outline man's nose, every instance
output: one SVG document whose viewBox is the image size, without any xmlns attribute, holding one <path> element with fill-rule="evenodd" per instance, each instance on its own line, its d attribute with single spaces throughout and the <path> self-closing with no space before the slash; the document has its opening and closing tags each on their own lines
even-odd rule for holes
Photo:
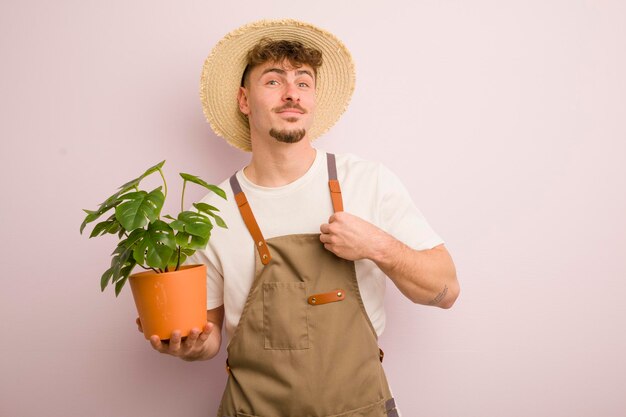
<svg viewBox="0 0 626 417">
<path fill-rule="evenodd" d="M 283 96 L 283 100 L 286 101 L 295 101 L 295 102 L 299 101 L 299 93 L 296 85 L 291 83 L 287 83 L 285 89 Z"/>
</svg>

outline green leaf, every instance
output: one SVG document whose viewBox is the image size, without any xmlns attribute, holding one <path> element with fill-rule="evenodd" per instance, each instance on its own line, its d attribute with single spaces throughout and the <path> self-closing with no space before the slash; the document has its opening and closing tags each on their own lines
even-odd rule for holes
<svg viewBox="0 0 626 417">
<path fill-rule="evenodd" d="M 82 233 L 86 225 L 98 219 L 102 215 L 112 208 L 116 207 L 124 201 L 123 194 L 138 186 L 141 180 L 152 173 L 162 168 L 165 160 L 145 171 L 142 175 L 120 186 L 117 192 L 109 197 L 102 203 L 101 203 L 96 211 L 84 210 L 87 214 L 87 216 L 82 223 L 80 229 L 80 233 Z"/>
<path fill-rule="evenodd" d="M 180 266 L 184 265 L 189 256 L 193 255 L 196 251 L 196 249 L 187 248 L 183 247 L 180 247 L 180 260 L 178 260 L 178 251 L 175 251 L 172 257 L 168 266 L 170 270 L 174 270 L 177 264 Z M 193 243 L 201 246 L 203 242 L 197 240 Z M 198 249 L 203 249 L 208 242 L 208 238 L 204 243 L 204 245 Z M 190 235 L 185 235 L 189 238 L 193 238 L 198 239 Z"/>
<path fill-rule="evenodd" d="M 194 203 L 193 206 L 201 212 L 213 217 L 215 220 L 217 225 L 223 228 L 228 228 L 226 224 L 221 217 L 214 213 L 213 210 L 217 210 L 216 208 L 212 206 L 205 203 Z"/>
<path fill-rule="evenodd" d="M 83 221 L 80 227 L 80 234 L 82 234 L 84 229 L 88 223 L 90 223 L 98 219 L 100 216 L 97 211 L 92 211 L 84 209 L 82 210 L 87 213 L 87 215 Z"/>
<path fill-rule="evenodd" d="M 115 212 L 116 218 L 125 230 L 130 231 L 145 226 L 149 221 L 152 222 L 158 218 L 164 202 L 165 198 L 161 190 L 162 187 L 159 187 L 149 193 L 144 191 L 132 192 L 125 194 L 120 197 L 125 201 L 116 207 Z"/>
<path fill-rule="evenodd" d="M 188 247 L 188 243 L 192 235 L 189 234 L 182 231 L 175 235 L 175 240 L 177 245 L 182 248 L 186 248 Z"/>
<path fill-rule="evenodd" d="M 154 222 L 149 224 L 147 230 L 141 229 L 137 229 L 137 242 L 132 255 L 138 264 L 146 264 L 150 267 L 164 269 L 176 248 L 175 236 L 171 227 L 166 223 L 160 220 Z"/>
<path fill-rule="evenodd" d="M 128 278 L 128 276 L 124 277 L 120 280 L 116 282 L 115 287 L 115 296 L 118 297 L 120 293 Z"/>
<path fill-rule="evenodd" d="M 169 223 L 173 230 L 177 231 L 178 232 L 184 232 L 185 230 L 185 224 L 183 221 L 177 220 L 173 220 L 173 221 Z"/>
<path fill-rule="evenodd" d="M 176 234 L 176 244 L 183 249 L 195 250 L 200 249 L 204 249 L 208 243 L 213 226 L 209 218 L 204 214 L 191 211 L 184 211 L 178 214 L 178 219 L 171 222 L 170 226 L 179 233 Z"/>
<path fill-rule="evenodd" d="M 101 234 L 106 234 L 105 230 L 109 227 L 110 227 L 111 221 L 107 220 L 96 224 L 89 237 L 90 238 L 96 237 L 97 236 Z"/>
<path fill-rule="evenodd" d="M 197 203 L 194 203 L 193 206 L 198 209 L 198 210 L 203 212 L 208 213 L 212 211 L 220 211 L 219 209 L 211 205 L 201 202 Z"/>
<path fill-rule="evenodd" d="M 114 258 L 115 264 L 111 266 L 115 266 L 111 281 L 114 283 L 118 281 L 122 275 L 122 271 L 125 265 L 129 262 L 135 263 L 132 257 L 132 249 L 128 248 L 124 248 L 124 250 L 120 251 L 118 255 Z"/>
<path fill-rule="evenodd" d="M 126 267 L 130 264 L 130 269 L 135 265 L 135 261 L 131 258 L 132 253 L 132 249 L 119 245 L 113 253 L 113 257 L 111 263 L 111 267 L 101 276 L 101 290 L 104 291 L 110 281 L 114 283 L 121 277 L 125 267 Z"/>
<path fill-rule="evenodd" d="M 144 172 L 140 177 L 142 179 L 155 172 L 161 169 L 166 161 L 164 160 L 160 162 L 151 167 Z"/>
<path fill-rule="evenodd" d="M 121 192 L 117 192 L 102 203 L 99 206 L 98 210 L 94 211 L 83 209 L 87 214 L 87 216 L 81 225 L 80 231 L 82 235 L 84 227 L 89 223 L 96 220 L 109 210 L 117 206 L 123 201 L 120 197 Z"/>
<path fill-rule="evenodd" d="M 191 211 L 184 211 L 178 214 L 178 220 L 184 224 L 184 232 L 196 236 L 204 238 L 208 237 L 213 226 L 211 223 L 209 218 L 203 214 Z M 180 225 L 178 223 L 174 226 L 178 227 Z"/>
<path fill-rule="evenodd" d="M 189 174 L 184 173 L 180 173 L 180 175 L 184 180 L 189 181 L 202 186 L 212 191 L 221 197 L 226 200 L 227 198 L 225 192 L 220 188 L 214 185 L 209 184 L 203 180 L 196 176 Z"/>
<path fill-rule="evenodd" d="M 111 254 L 111 256 L 122 253 L 127 247 L 126 245 L 127 239 L 124 239 L 119 242 L 115 249 Z"/>
<path fill-rule="evenodd" d="M 193 255 L 196 251 L 197 250 L 185 248 L 181 248 L 181 252 L 185 254 L 187 257 Z"/>
<path fill-rule="evenodd" d="M 226 224 L 221 217 L 220 217 L 214 213 L 210 212 L 206 214 L 208 214 L 213 217 L 215 218 L 216 224 L 220 227 L 224 228 L 228 228 Z"/>
<path fill-rule="evenodd" d="M 180 254 L 178 250 L 176 250 L 172 255 L 168 263 L 168 271 L 172 271 L 175 270 L 177 264 L 178 264 L 182 265 L 186 256 L 181 249 Z M 180 255 L 180 261 L 179 259 L 179 255 Z"/>
<path fill-rule="evenodd" d="M 120 223 L 116 220 L 114 214 L 110 218 L 105 221 L 98 223 L 94 228 L 91 234 L 90 233 L 90 238 L 100 235 L 103 235 L 108 233 L 113 234 L 118 233 L 121 227 Z"/>
<path fill-rule="evenodd" d="M 223 228 L 228 228 L 226 224 L 221 217 L 214 213 L 213 211 L 219 211 L 218 209 L 212 206 L 205 203 L 194 203 L 193 206 L 201 212 L 213 217 L 215 220 L 217 225 Z"/>
<path fill-rule="evenodd" d="M 142 241 L 143 241 L 144 237 L 147 233 L 147 231 L 143 229 L 137 229 L 133 231 L 134 237 L 137 241 L 137 245 L 133 245 L 133 257 L 138 264 L 143 265 L 145 264 L 145 260 L 146 250 L 139 249 Z"/>
<path fill-rule="evenodd" d="M 176 244 L 181 247 L 181 249 L 195 250 L 200 250 L 206 248 L 207 245 L 210 238 L 210 234 L 205 237 L 195 236 L 184 232 L 180 232 L 176 234 Z"/>
<path fill-rule="evenodd" d="M 99 206 L 97 211 L 96 212 L 99 216 L 103 214 L 112 208 L 116 207 L 119 204 L 123 201 L 120 197 L 122 193 L 123 192 L 119 191 L 114 194 L 108 198 L 102 203 Z"/>
<path fill-rule="evenodd" d="M 105 271 L 101 277 L 101 282 L 100 280 L 101 287 L 101 291 L 104 291 L 112 277 L 114 269 L 114 266 L 111 266 L 110 268 Z"/>
<path fill-rule="evenodd" d="M 136 264 L 135 260 L 131 257 L 129 260 L 121 270 L 120 273 L 121 279 L 116 282 L 115 289 L 115 293 L 116 297 L 119 295 L 123 287 L 127 281 L 129 276 Z"/>
<path fill-rule="evenodd" d="M 117 189 L 120 190 L 116 193 L 118 196 L 123 194 L 133 189 L 137 189 L 142 178 L 138 177 L 124 184 Z"/>
<path fill-rule="evenodd" d="M 119 187 L 119 194 L 124 193 L 138 186 L 141 181 L 142 180 L 149 175 L 161 169 L 165 162 L 165 160 L 151 167 L 138 177 L 126 183 Z"/>
<path fill-rule="evenodd" d="M 132 250 L 137 243 L 143 236 L 144 230 L 142 229 L 135 229 L 127 238 L 120 241 L 116 249 L 113 253 L 114 254 L 127 248 Z"/>
<path fill-rule="evenodd" d="M 124 277 L 128 277 L 136 265 L 134 258 L 130 257 L 120 272 L 123 278 Z"/>
</svg>

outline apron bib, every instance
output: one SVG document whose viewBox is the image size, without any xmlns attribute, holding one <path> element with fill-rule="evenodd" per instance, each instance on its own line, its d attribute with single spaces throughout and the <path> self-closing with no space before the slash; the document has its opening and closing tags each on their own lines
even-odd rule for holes
<svg viewBox="0 0 626 417">
<path fill-rule="evenodd" d="M 320 234 L 294 234 L 264 239 L 235 175 L 230 180 L 241 214 L 255 242 L 255 277 L 239 322 L 228 347 L 227 371 L 229 375 L 217 417 L 398 417 L 397 411 L 382 366 L 382 353 L 377 344 L 377 336 L 366 312 L 359 292 L 354 262 L 340 258 L 325 248 L 319 239 Z M 334 154 L 328 154 L 329 185 L 334 211 L 343 211 L 341 193 L 337 179 Z"/>
</svg>

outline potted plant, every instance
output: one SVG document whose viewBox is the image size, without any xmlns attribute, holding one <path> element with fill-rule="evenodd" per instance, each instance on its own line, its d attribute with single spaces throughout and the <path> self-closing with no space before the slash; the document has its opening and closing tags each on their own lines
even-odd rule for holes
<svg viewBox="0 0 626 417">
<path fill-rule="evenodd" d="M 181 210 L 176 217 L 160 214 L 167 196 L 167 184 L 162 170 L 165 160 L 146 170 L 143 174 L 119 187 L 118 191 L 100 204 L 96 210 L 84 210 L 87 214 L 80 227 L 81 235 L 87 225 L 113 210 L 106 219 L 96 224 L 89 237 L 117 234 L 119 241 L 112 255 L 111 266 L 101 275 L 100 284 L 102 292 L 110 284 L 114 284 L 116 297 L 129 280 L 146 339 L 155 334 L 162 339 L 169 339 L 172 330 L 179 329 L 182 336 L 187 336 L 192 328 L 202 328 L 206 321 L 206 265 L 183 265 L 184 261 L 197 250 L 206 248 L 214 222 L 220 227 L 227 228 L 222 218 L 215 213 L 220 210 L 206 203 L 193 203 L 196 211 L 184 210 L 184 195 L 187 182 L 198 184 L 226 199 L 226 193 L 217 186 L 209 184 L 196 176 L 180 172 L 183 182 L 181 196 Z M 139 188 L 141 181 L 148 176 L 158 171 L 164 184 L 148 192 Z M 131 275 L 137 265 L 146 271 Z"/>
</svg>

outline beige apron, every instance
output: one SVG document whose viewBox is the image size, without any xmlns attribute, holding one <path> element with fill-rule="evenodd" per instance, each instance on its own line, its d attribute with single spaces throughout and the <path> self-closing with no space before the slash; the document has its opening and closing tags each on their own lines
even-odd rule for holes
<svg viewBox="0 0 626 417">
<path fill-rule="evenodd" d="M 323 247 L 318 234 L 296 234 L 264 239 L 235 175 L 230 180 L 242 217 L 254 240 L 257 251 L 255 258 L 255 277 L 239 322 L 228 348 L 227 370 L 229 375 L 217 417 L 384 417 L 398 417 L 397 411 L 382 366 L 382 353 L 377 344 L 377 336 L 366 312 L 359 292 L 354 262 L 340 258 Z M 334 154 L 328 154 L 329 187 L 334 211 L 343 211 L 341 193 L 337 179 Z"/>
</svg>

